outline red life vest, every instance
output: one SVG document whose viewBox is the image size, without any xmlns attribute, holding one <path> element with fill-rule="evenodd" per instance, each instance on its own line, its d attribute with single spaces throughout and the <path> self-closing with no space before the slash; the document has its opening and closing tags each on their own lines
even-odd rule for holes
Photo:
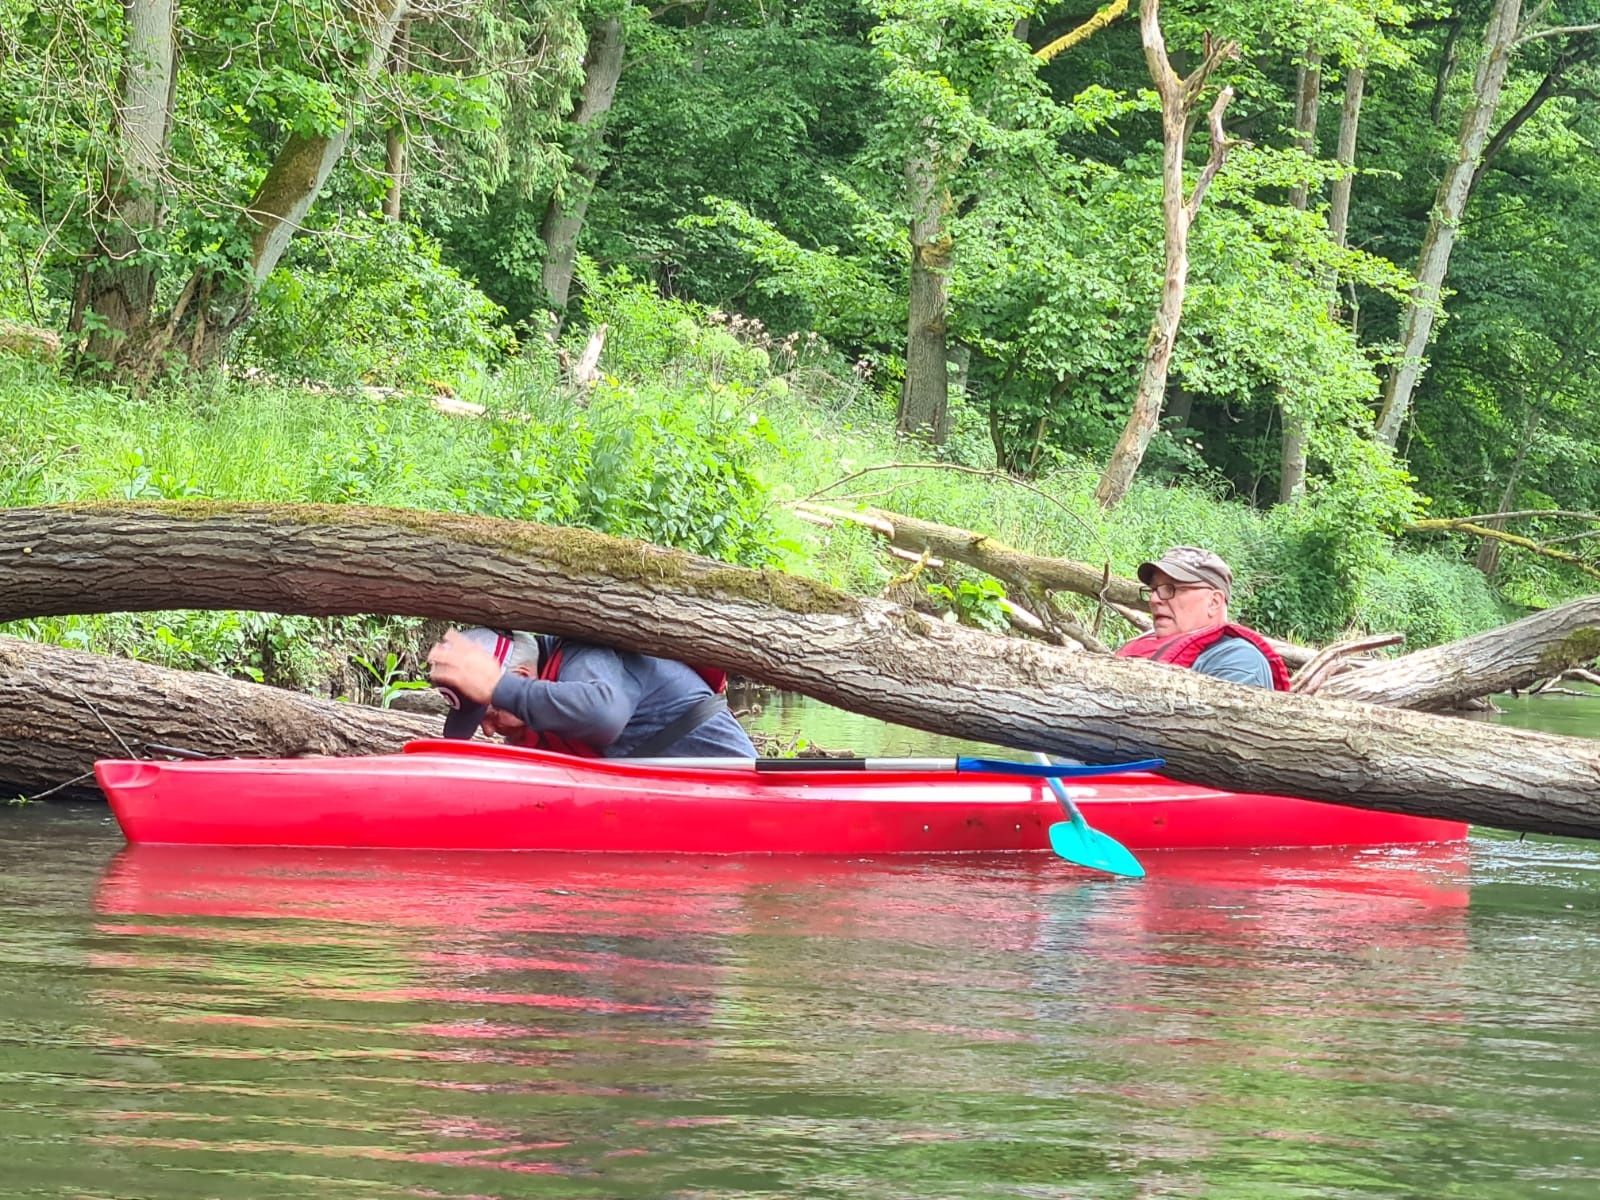
<svg viewBox="0 0 1600 1200">
<path fill-rule="evenodd" d="M 541 749 L 582 757 L 602 757 L 602 750 L 587 743 L 548 732 L 542 732 L 526 728 L 518 744 L 525 747 Z M 565 647 L 564 643 L 557 641 L 536 676 L 540 681 L 553 682 L 558 680 Z M 726 692 L 727 676 L 725 671 L 716 668 L 692 666 L 711 689 L 714 696 Z"/>
<path fill-rule="evenodd" d="M 1191 668 L 1202 653 L 1226 638 L 1237 637 L 1250 642 L 1265 656 L 1270 666 L 1274 690 L 1291 691 L 1291 681 L 1288 667 L 1276 650 L 1256 631 L 1237 623 L 1228 623 L 1204 629 L 1162 637 L 1152 632 L 1146 633 L 1121 646 L 1114 654 L 1120 658 L 1141 658 Z"/>
</svg>

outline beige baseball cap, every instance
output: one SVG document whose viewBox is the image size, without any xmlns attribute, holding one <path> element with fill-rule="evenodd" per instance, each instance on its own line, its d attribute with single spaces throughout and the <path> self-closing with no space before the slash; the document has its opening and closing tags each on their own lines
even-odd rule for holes
<svg viewBox="0 0 1600 1200">
<path fill-rule="evenodd" d="M 1231 598 L 1232 573 L 1226 562 L 1213 552 L 1195 546 L 1177 546 L 1167 550 L 1159 559 L 1141 563 L 1137 570 L 1138 579 L 1147 586 L 1152 585 L 1154 574 L 1159 571 L 1177 582 L 1202 584 L 1222 592 L 1225 599 Z"/>
</svg>

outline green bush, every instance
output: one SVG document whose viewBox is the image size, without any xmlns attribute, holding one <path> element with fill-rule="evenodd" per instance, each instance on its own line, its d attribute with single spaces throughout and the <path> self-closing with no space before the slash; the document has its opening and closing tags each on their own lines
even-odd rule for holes
<svg viewBox="0 0 1600 1200">
<path fill-rule="evenodd" d="M 500 323 L 502 310 L 441 260 L 439 244 L 411 225 L 375 220 L 362 223 L 349 232 L 297 239 L 284 264 L 261 285 L 256 311 L 236 345 L 238 361 L 284 379 L 313 380 L 334 384 L 439 385 L 457 387 L 506 355 L 515 343 L 510 331 Z"/>
<path fill-rule="evenodd" d="M 768 518 L 768 490 L 756 467 L 773 453 L 773 432 L 744 389 L 726 388 L 700 393 L 623 385 L 607 378 L 595 386 L 580 405 L 575 397 L 541 397 L 535 406 L 500 411 L 491 424 L 487 453 L 456 490 L 460 508 L 515 519 L 584 526 L 615 535 L 633 537 L 747 565 L 765 565 L 775 560 L 777 535 Z"/>
</svg>

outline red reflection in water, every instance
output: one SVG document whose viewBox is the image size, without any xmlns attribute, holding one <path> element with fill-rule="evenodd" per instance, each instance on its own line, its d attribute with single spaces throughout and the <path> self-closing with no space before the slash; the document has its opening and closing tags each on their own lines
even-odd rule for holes
<svg viewBox="0 0 1600 1200">
<path fill-rule="evenodd" d="M 1173 961 L 1225 960 L 1233 949 L 1263 944 L 1346 945 L 1368 933 L 1393 943 L 1459 936 L 1468 896 L 1469 849 L 1463 844 L 1362 851 L 1171 852 L 1146 854 L 1150 877 L 1134 883 L 1088 875 L 1046 855 L 863 861 L 808 858 L 673 858 L 470 852 L 350 851 L 133 845 L 110 862 L 97 890 L 96 909 L 107 917 L 102 932 L 216 940 L 216 928 L 170 922 L 171 917 L 247 920 L 222 935 L 233 942 L 367 945 L 378 931 L 400 946 L 432 991 L 398 990 L 394 997 L 457 999 L 445 981 L 523 973 L 564 981 L 560 996 L 529 991 L 528 1002 L 559 1004 L 589 978 L 620 1004 L 653 1005 L 652 995 L 620 996 L 616 984 L 636 981 L 676 997 L 714 992 L 721 939 L 757 931 L 763 936 L 849 939 L 914 938 L 918 945 L 970 946 L 977 934 L 988 949 L 1027 952 L 1058 940 L 1068 920 L 1079 948 L 1097 945 L 1136 958 L 1148 950 Z M 895 984 L 916 986 L 925 970 L 890 962 Z M 959 956 L 948 963 L 953 975 L 965 969 Z"/>
</svg>

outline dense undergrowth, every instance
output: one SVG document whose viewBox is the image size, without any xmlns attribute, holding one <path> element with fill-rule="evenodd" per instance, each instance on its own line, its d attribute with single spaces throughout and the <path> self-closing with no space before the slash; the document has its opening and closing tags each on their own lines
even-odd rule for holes
<svg viewBox="0 0 1600 1200">
<path fill-rule="evenodd" d="M 1320 642 L 1357 630 L 1400 629 L 1413 649 L 1492 626 L 1517 610 L 1449 545 L 1395 541 L 1395 483 L 1356 461 L 1297 504 L 1260 511 L 1199 478 L 1143 481 L 1109 518 L 1094 505 L 1095 464 L 1064 460 L 1027 483 L 991 470 L 993 457 L 978 413 L 958 412 L 955 434 L 931 467 L 932 453 L 893 437 L 890 402 L 871 372 L 836 355 L 816 337 L 771 338 L 755 323 L 660 299 L 623 281 L 592 282 L 588 317 L 610 329 L 600 381 L 583 390 L 570 386 L 555 348 L 535 338 L 493 373 L 464 372 L 461 398 L 485 406 L 483 417 L 441 413 L 429 391 L 317 387 L 210 376 L 178 380 L 143 395 L 67 381 L 50 368 L 0 355 L 0 506 L 94 499 L 208 498 L 410 506 L 592 527 L 753 566 L 781 566 L 862 594 L 876 592 L 902 570 L 860 529 L 823 530 L 796 519 L 786 502 L 817 494 L 833 505 L 860 502 L 977 530 L 1034 552 L 1106 563 L 1121 574 L 1171 543 L 1202 543 L 1222 553 L 1236 568 L 1235 615 L 1279 637 Z M 9 633 L 383 703 L 413 675 L 435 625 L 406 618 L 332 619 L 186 611 L 18 621 Z M 934 602 L 976 624 L 999 625 L 1002 595 L 996 586 L 956 567 L 917 577 Z M 1524 605 L 1561 597 L 1560 578 L 1509 574 L 1507 594 Z"/>
</svg>

